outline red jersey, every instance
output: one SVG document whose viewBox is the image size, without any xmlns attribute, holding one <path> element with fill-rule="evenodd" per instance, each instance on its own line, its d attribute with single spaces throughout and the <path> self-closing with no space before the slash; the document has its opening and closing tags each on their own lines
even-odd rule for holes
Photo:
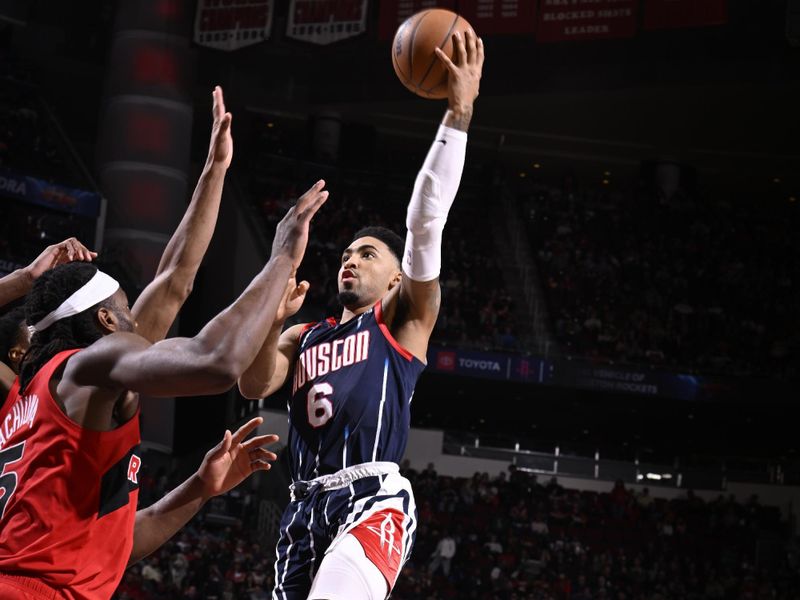
<svg viewBox="0 0 800 600">
<path fill-rule="evenodd" d="M 119 428 L 105 432 L 92 431 L 81 427 L 65 415 L 49 391 L 49 380 L 67 358 L 80 350 L 69 350 L 58 354 L 42 367 L 25 390 L 9 397 L 0 410 L 0 573 L 33 578 L 57 590 L 63 598 L 82 600 L 110 598 L 122 576 L 131 553 L 138 494 L 138 473 L 141 463 L 138 450 L 140 440 L 139 413 Z"/>
</svg>

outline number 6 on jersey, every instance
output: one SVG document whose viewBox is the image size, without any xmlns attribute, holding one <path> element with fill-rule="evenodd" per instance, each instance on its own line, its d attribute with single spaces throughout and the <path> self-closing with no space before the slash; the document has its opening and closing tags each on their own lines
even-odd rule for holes
<svg viewBox="0 0 800 600">
<path fill-rule="evenodd" d="M 322 427 L 332 417 L 333 411 L 333 407 L 329 397 L 333 395 L 334 389 L 329 383 L 321 382 L 313 385 L 309 390 L 307 397 L 307 412 L 309 424 L 314 428 Z"/>
</svg>

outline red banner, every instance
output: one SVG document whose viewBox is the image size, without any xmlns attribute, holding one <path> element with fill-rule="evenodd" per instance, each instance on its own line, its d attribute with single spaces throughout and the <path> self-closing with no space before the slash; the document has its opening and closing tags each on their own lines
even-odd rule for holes
<svg viewBox="0 0 800 600">
<path fill-rule="evenodd" d="M 229 51 L 264 41 L 269 38 L 272 26 L 273 0 L 199 0 L 195 19 L 194 40 L 198 45 Z"/>
<path fill-rule="evenodd" d="M 392 39 L 398 26 L 415 13 L 425 9 L 434 8 L 444 8 L 455 12 L 456 8 L 456 4 L 455 0 L 381 0 L 380 4 L 379 25 L 379 35 L 380 39 Z M 523 0 L 532 3 L 534 0 Z"/>
<path fill-rule="evenodd" d="M 325 45 L 360 35 L 366 31 L 367 15 L 367 0 L 292 0 L 287 21 L 287 37 L 317 44 Z"/>
<path fill-rule="evenodd" d="M 536 11 L 536 2 L 532 0 L 459 0 L 459 12 L 473 27 L 476 32 L 481 36 L 496 34 L 532 33 L 535 29 L 536 25 L 535 15 Z"/>
<path fill-rule="evenodd" d="M 539 6 L 539 16 L 536 36 L 538 42 L 553 42 L 619 38 L 632 37 L 636 32 L 636 15 L 638 0 L 541 0 Z"/>
<path fill-rule="evenodd" d="M 727 23 L 727 0 L 645 0 L 643 26 L 645 30 L 697 27 L 719 25 Z"/>
</svg>

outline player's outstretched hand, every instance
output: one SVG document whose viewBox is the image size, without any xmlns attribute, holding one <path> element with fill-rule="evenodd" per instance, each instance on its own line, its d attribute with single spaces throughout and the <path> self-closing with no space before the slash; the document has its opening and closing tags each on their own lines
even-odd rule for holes
<svg viewBox="0 0 800 600">
<path fill-rule="evenodd" d="M 280 255 L 287 256 L 293 261 L 293 272 L 297 270 L 303 257 L 308 239 L 310 221 L 328 197 L 328 191 L 324 190 L 325 180 L 319 180 L 306 192 L 302 195 L 277 226 L 272 248 L 272 257 Z"/>
<path fill-rule="evenodd" d="M 304 301 L 310 285 L 308 281 L 302 281 L 298 284 L 295 277 L 290 277 L 280 305 L 276 314 L 275 322 L 281 324 L 294 315 L 301 308 Z"/>
<path fill-rule="evenodd" d="M 41 276 L 44 272 L 62 264 L 77 261 L 90 262 L 97 257 L 97 253 L 90 250 L 75 238 L 71 237 L 57 244 L 49 246 L 31 263 L 25 269 L 26 273 L 34 280 Z"/>
<path fill-rule="evenodd" d="M 275 454 L 262 448 L 279 440 L 278 435 L 265 435 L 255 437 L 243 442 L 244 438 L 263 422 L 263 418 L 258 417 L 251 420 L 233 433 L 226 431 L 222 441 L 207 453 L 197 474 L 203 485 L 204 497 L 212 497 L 225 493 L 239 484 L 253 473 L 260 470 L 269 470 L 271 466 L 269 462 L 278 459 Z"/>
<path fill-rule="evenodd" d="M 233 154 L 233 142 L 231 132 L 231 126 L 232 116 L 230 112 L 226 112 L 222 88 L 217 85 L 212 93 L 213 104 L 212 109 L 213 122 L 207 162 L 212 164 L 216 164 L 226 169 L 230 166 Z"/>
<path fill-rule="evenodd" d="M 447 80 L 449 107 L 454 110 L 471 108 L 479 93 L 479 88 L 484 60 L 484 48 L 483 41 L 469 28 L 463 35 L 459 32 L 453 33 L 453 56 L 452 60 L 439 48 L 435 49 L 436 54 L 448 70 L 448 76 Z"/>
</svg>

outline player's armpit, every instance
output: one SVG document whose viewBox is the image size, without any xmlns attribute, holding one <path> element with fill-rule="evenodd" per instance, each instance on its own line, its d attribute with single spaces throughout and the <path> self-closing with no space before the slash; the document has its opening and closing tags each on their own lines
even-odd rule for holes
<svg viewBox="0 0 800 600">
<path fill-rule="evenodd" d="M 420 325 L 429 328 L 432 333 L 439 313 L 441 302 L 441 289 L 438 277 L 432 280 L 422 282 L 413 280 L 403 273 L 398 299 L 403 308 L 401 312 L 407 321 L 417 321 Z"/>
</svg>

